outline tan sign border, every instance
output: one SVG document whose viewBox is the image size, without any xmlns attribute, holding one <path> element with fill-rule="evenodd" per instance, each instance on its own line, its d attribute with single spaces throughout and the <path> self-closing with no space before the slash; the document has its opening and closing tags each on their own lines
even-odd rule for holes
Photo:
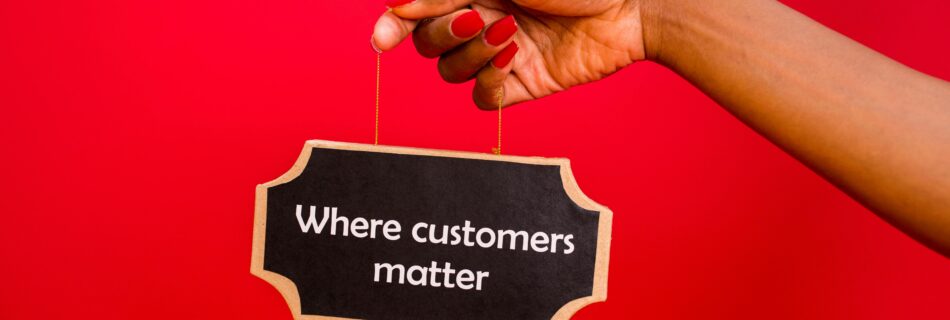
<svg viewBox="0 0 950 320">
<path fill-rule="evenodd" d="M 263 265 L 266 222 L 267 189 L 291 181 L 299 176 L 308 163 L 313 148 L 398 154 L 445 157 L 543 165 L 555 165 L 560 166 L 562 181 L 566 193 L 572 201 L 582 208 L 600 213 L 598 228 L 598 239 L 594 273 L 593 291 L 591 296 L 576 299 L 562 306 L 551 320 L 567 320 L 582 308 L 593 303 L 605 301 L 607 296 L 607 282 L 612 219 L 612 212 L 606 207 L 595 202 L 582 193 L 573 176 L 568 159 L 560 158 L 524 157 L 467 152 L 424 149 L 404 147 L 385 146 L 317 140 L 308 140 L 299 157 L 291 169 L 274 180 L 258 185 L 256 190 L 251 273 L 274 286 L 281 294 L 290 307 L 295 319 L 300 320 L 343 320 L 349 318 L 343 318 L 301 314 L 300 299 L 296 285 L 289 279 L 279 274 L 264 270 Z"/>
</svg>

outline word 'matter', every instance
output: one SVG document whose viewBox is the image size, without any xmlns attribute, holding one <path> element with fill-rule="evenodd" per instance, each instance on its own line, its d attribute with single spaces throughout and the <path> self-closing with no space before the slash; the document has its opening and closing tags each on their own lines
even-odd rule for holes
<svg viewBox="0 0 950 320">
<path fill-rule="evenodd" d="M 424 286 L 453 288 L 457 287 L 463 290 L 470 290 L 474 287 L 476 291 L 482 290 L 482 285 L 483 279 L 489 277 L 489 272 L 479 271 L 472 271 L 468 269 L 461 269 L 457 270 L 453 269 L 451 263 L 446 262 L 440 269 L 438 262 L 432 261 L 430 268 L 415 265 L 407 268 L 401 264 L 379 263 L 374 263 L 374 282 L 381 282 L 381 277 L 383 269 L 386 275 L 385 282 L 390 283 L 398 282 L 400 284 L 408 283 L 414 286 Z"/>
</svg>

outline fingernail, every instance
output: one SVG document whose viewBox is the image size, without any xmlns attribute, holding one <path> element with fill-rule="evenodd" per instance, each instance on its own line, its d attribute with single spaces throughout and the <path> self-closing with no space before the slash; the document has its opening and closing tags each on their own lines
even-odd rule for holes
<svg viewBox="0 0 950 320">
<path fill-rule="evenodd" d="M 518 45 L 514 42 L 512 42 L 496 55 L 492 61 L 493 66 L 500 69 L 506 67 L 513 59 L 515 55 L 519 49 Z"/>
<path fill-rule="evenodd" d="M 471 37 L 481 31 L 484 26 L 484 22 L 477 11 L 473 10 L 456 17 L 451 24 L 451 31 L 454 36 L 464 39 Z"/>
<path fill-rule="evenodd" d="M 413 2 L 417 0 L 387 0 L 385 4 L 387 6 L 385 7 L 394 8 L 401 6 L 402 6 Z"/>
<path fill-rule="evenodd" d="M 517 30 L 517 26 L 513 16 L 510 15 L 498 21 L 488 28 L 485 33 L 485 39 L 491 46 L 497 46 L 503 43 L 513 36 Z"/>
<path fill-rule="evenodd" d="M 377 54 L 381 54 L 382 52 L 382 50 L 378 48 L 377 44 L 376 46 L 375 37 L 373 36 L 371 36 L 370 43 L 372 47 L 372 48 Z"/>
</svg>

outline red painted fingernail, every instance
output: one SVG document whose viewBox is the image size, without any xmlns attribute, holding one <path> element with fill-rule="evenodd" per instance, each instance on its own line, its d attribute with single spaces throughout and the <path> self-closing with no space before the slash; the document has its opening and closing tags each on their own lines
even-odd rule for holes
<svg viewBox="0 0 950 320">
<path fill-rule="evenodd" d="M 385 7 L 394 8 L 401 6 L 402 6 L 413 2 L 417 0 L 387 0 L 385 4 L 387 6 Z"/>
<path fill-rule="evenodd" d="M 477 11 L 472 10 L 455 18 L 451 24 L 451 31 L 454 36 L 465 39 L 473 36 L 483 29 L 484 25 L 484 22 Z"/>
<path fill-rule="evenodd" d="M 510 15 L 496 22 L 485 31 L 485 38 L 488 43 L 493 46 L 497 46 L 503 43 L 513 36 L 517 30 L 517 26 L 513 16 Z"/>
<path fill-rule="evenodd" d="M 517 43 L 512 42 L 496 55 L 492 61 L 493 66 L 500 69 L 506 67 L 512 60 L 519 49 Z"/>
</svg>

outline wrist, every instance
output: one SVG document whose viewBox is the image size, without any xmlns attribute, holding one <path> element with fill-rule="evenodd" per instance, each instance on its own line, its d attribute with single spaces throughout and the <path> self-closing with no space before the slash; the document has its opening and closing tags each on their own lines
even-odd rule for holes
<svg viewBox="0 0 950 320">
<path fill-rule="evenodd" d="M 665 5 L 669 1 L 663 0 L 630 0 L 639 2 L 639 16 L 641 25 L 643 49 L 644 55 L 646 60 L 662 63 L 663 41 L 665 28 L 664 25 L 669 21 L 669 13 Z"/>
</svg>

